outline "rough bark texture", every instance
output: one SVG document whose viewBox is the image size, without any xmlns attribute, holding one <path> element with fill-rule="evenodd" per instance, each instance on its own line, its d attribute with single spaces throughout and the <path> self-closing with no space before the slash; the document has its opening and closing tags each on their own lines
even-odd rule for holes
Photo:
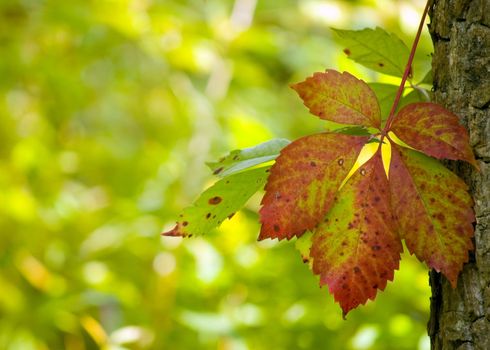
<svg viewBox="0 0 490 350">
<path fill-rule="evenodd" d="M 469 165 L 458 163 L 448 164 L 469 184 L 475 203 L 476 220 L 475 237 L 475 250 L 459 277 L 457 289 L 452 289 L 446 278 L 433 271 L 429 274 L 432 291 L 431 312 L 428 330 L 431 339 L 432 349 L 451 349 L 466 350 L 473 349 L 490 350 L 490 160 L 490 0 L 431 0 L 430 23 L 429 28 L 434 44 L 433 68 L 434 84 L 434 99 L 461 117 L 461 121 L 469 130 L 471 143 L 480 166 L 480 172 L 475 171 Z"/>
</svg>

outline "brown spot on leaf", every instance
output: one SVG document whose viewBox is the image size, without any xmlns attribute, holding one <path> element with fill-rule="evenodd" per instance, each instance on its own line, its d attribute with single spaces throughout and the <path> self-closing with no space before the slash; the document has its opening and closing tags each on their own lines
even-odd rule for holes
<svg viewBox="0 0 490 350">
<path fill-rule="evenodd" d="M 230 213 L 232 214 L 228 215 L 228 219 L 230 219 L 236 214 L 234 213 Z"/>
<path fill-rule="evenodd" d="M 236 154 L 233 158 L 233 160 L 238 160 L 239 158 L 238 154 L 237 156 Z"/>
<path fill-rule="evenodd" d="M 360 171 L 360 173 L 362 176 L 366 175 L 366 171 L 363 167 Z"/>
<path fill-rule="evenodd" d="M 379 67 L 384 67 L 384 63 L 380 62 L 378 64 Z"/>
<path fill-rule="evenodd" d="M 273 228 L 275 232 L 279 232 L 280 231 L 280 227 L 278 225 L 274 225 Z"/>
<path fill-rule="evenodd" d="M 316 167 L 317 163 L 316 165 L 316 162 L 312 161 L 310 162 L 310 166 L 315 167 Z"/>
<path fill-rule="evenodd" d="M 374 245 L 370 248 L 374 251 L 379 251 L 381 248 L 382 247 L 378 245 Z"/>
<path fill-rule="evenodd" d="M 213 173 L 215 175 L 219 174 L 222 170 L 223 172 L 224 167 L 219 167 L 221 168 L 217 168 Z"/>
<path fill-rule="evenodd" d="M 359 274 L 361 271 L 361 269 L 357 266 L 356 265 L 353 269 L 356 274 Z"/>
<path fill-rule="evenodd" d="M 218 196 L 217 196 L 210 198 L 208 202 L 208 203 L 212 205 L 216 205 L 220 203 L 222 200 L 222 198 Z"/>
<path fill-rule="evenodd" d="M 211 213 L 207 213 L 206 215 L 206 219 L 209 219 L 211 217 Z"/>
<path fill-rule="evenodd" d="M 341 167 L 344 163 L 344 158 L 343 160 L 342 158 L 338 160 L 338 163 Z"/>
<path fill-rule="evenodd" d="M 373 289 L 377 289 L 378 287 L 377 283 L 376 285 L 375 283 L 372 287 Z"/>
<path fill-rule="evenodd" d="M 302 261 L 303 259 L 303 263 L 308 263 L 309 261 L 309 259 L 305 257 L 303 257 Z"/>
<path fill-rule="evenodd" d="M 182 224 L 184 227 L 188 225 L 189 223 L 187 221 L 183 221 Z"/>
<path fill-rule="evenodd" d="M 345 54 L 349 56 L 351 53 L 351 51 L 347 48 L 346 47 L 343 51 Z"/>
</svg>

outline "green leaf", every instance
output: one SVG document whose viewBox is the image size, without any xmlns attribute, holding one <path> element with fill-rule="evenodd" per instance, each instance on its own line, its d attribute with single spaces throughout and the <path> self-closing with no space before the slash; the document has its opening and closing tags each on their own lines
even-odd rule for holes
<svg viewBox="0 0 490 350">
<path fill-rule="evenodd" d="M 317 72 L 304 81 L 291 86 L 303 100 L 304 104 L 308 107 L 311 113 L 321 118 L 326 120 L 344 124 L 352 124 L 365 126 L 379 128 L 381 123 L 379 106 L 374 93 L 367 84 L 363 81 L 346 72 L 341 73 L 334 70 L 329 69 L 324 72 Z"/>
<path fill-rule="evenodd" d="M 472 199 L 468 193 L 466 184 L 459 178 L 436 160 L 416 151 L 394 145 L 392 151 L 389 186 L 390 190 L 393 214 L 399 228 L 399 234 L 405 241 L 410 252 L 426 263 L 430 267 L 442 272 L 455 288 L 458 275 L 462 269 L 464 263 L 468 261 L 468 251 L 473 247 L 472 243 L 474 215 L 472 208 Z"/>
<path fill-rule="evenodd" d="M 374 92 L 378 100 L 381 112 L 381 117 L 382 121 L 386 121 L 388 117 L 399 87 L 396 85 L 380 83 L 368 83 L 368 84 Z"/>
<path fill-rule="evenodd" d="M 275 159 L 279 154 L 280 150 L 289 144 L 289 140 L 281 138 L 262 143 L 256 146 L 239 150 L 234 150 L 230 152 L 230 154 L 222 158 L 216 162 L 210 162 L 206 163 L 213 172 L 213 174 L 224 177 L 258 165 Z"/>
<path fill-rule="evenodd" d="M 181 236 L 202 235 L 207 233 L 222 223 L 226 218 L 230 218 L 237 211 L 242 208 L 251 196 L 259 190 L 263 188 L 269 174 L 270 167 L 262 167 L 234 174 L 220 180 L 201 194 L 193 206 L 185 208 L 176 225 L 172 230 L 163 233 L 163 235 L 170 236 Z"/>
<path fill-rule="evenodd" d="M 428 71 L 424 77 L 419 83 L 418 85 L 422 84 L 431 85 L 432 87 L 433 81 L 433 74 L 432 69 Z"/>
<path fill-rule="evenodd" d="M 409 56 L 409 48 L 394 34 L 389 33 L 378 27 L 376 29 L 350 30 L 331 29 L 338 34 L 338 39 L 345 47 L 344 52 L 349 58 L 366 67 L 381 73 L 398 77 L 402 77 L 405 69 L 405 66 Z"/>
</svg>

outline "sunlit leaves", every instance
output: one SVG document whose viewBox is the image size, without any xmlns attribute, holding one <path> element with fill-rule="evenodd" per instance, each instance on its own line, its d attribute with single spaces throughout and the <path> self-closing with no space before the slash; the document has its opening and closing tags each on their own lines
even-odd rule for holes
<svg viewBox="0 0 490 350">
<path fill-rule="evenodd" d="M 266 187 L 266 193 L 262 202 L 263 206 L 260 212 L 261 216 L 262 227 L 259 239 L 270 238 L 290 238 L 301 235 L 305 230 L 313 228 L 323 217 L 330 208 L 333 201 L 333 197 L 353 165 L 363 145 L 367 141 L 367 137 L 359 137 L 330 133 L 324 133 L 304 137 L 295 141 L 282 150 L 281 154 L 271 169 L 271 174 Z"/>
<path fill-rule="evenodd" d="M 333 29 L 338 35 L 338 40 L 345 46 L 344 53 L 351 59 L 371 69 L 385 74 L 402 77 L 409 54 L 409 48 L 396 36 L 378 27 L 374 29 L 367 28 L 362 30 L 347 30 Z"/>
<path fill-rule="evenodd" d="M 441 106 L 433 103 L 415 103 L 406 106 L 399 112 L 392 126 L 392 131 L 403 141 L 410 146 L 429 155 L 439 159 L 443 158 L 457 160 L 464 160 L 476 166 L 476 162 L 469 144 L 468 135 L 465 129 L 459 122 L 458 117 Z"/>
<path fill-rule="evenodd" d="M 279 154 L 280 150 L 290 143 L 290 141 L 285 139 L 274 139 L 256 146 L 240 150 L 234 150 L 228 155 L 215 162 L 208 162 L 207 164 L 213 172 L 213 174 L 222 177 L 235 173 L 254 166 L 274 160 Z"/>
<path fill-rule="evenodd" d="M 176 225 L 173 229 L 162 234 L 169 236 L 183 236 L 200 235 L 208 233 L 213 229 L 218 226 L 227 218 L 229 218 L 245 204 L 252 195 L 263 187 L 268 176 L 269 167 L 262 167 L 255 169 L 249 170 L 231 175 L 219 181 L 202 193 L 193 206 L 185 208 Z"/>
<path fill-rule="evenodd" d="M 473 236 L 473 226 L 474 216 L 472 208 L 472 200 L 468 193 L 466 184 L 458 177 L 435 160 L 421 153 L 402 147 L 395 146 L 392 150 L 392 157 L 390 169 L 390 188 L 392 200 L 392 210 L 398 225 L 401 237 L 405 239 L 408 249 L 429 266 L 443 273 L 455 287 L 457 278 L 463 264 L 468 260 L 468 250 L 472 249 L 471 237 Z"/>
<path fill-rule="evenodd" d="M 356 124 L 371 127 L 380 127 L 380 113 L 379 106 L 374 93 L 366 83 L 346 72 L 340 73 L 334 70 L 327 70 L 322 73 L 316 73 L 303 82 L 292 85 L 292 87 L 299 95 L 303 100 L 305 105 L 309 108 L 311 113 L 323 119 L 346 124 Z"/>
</svg>

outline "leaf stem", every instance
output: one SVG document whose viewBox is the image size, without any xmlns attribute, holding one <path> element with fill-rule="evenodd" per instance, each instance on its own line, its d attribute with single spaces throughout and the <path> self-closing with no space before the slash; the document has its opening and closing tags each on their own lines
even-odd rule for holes
<svg viewBox="0 0 490 350">
<path fill-rule="evenodd" d="M 415 55 L 416 50 L 420 37 L 425 21 L 426 16 L 428 12 L 430 0 L 428 0 L 425 7 L 418 29 L 416 36 L 414 40 L 406 67 L 398 90 L 388 118 L 385 126 L 382 132 L 385 134 L 389 131 L 394 118 L 396 109 L 398 105 L 404 90 L 405 84 L 411 72 L 412 63 Z"/>
</svg>

